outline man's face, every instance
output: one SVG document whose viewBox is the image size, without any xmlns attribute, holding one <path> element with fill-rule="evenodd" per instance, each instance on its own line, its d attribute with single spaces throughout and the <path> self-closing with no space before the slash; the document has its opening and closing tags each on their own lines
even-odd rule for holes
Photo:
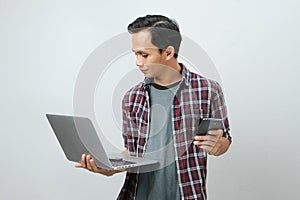
<svg viewBox="0 0 300 200">
<path fill-rule="evenodd" d="M 149 78 L 156 78 L 160 76 L 165 69 L 166 68 L 165 61 L 165 57 L 164 53 L 161 54 L 158 48 L 152 44 L 151 39 L 151 33 L 148 31 L 140 31 L 140 32 L 132 34 L 132 51 L 135 53 L 136 57 L 136 64 L 144 75 Z"/>
</svg>

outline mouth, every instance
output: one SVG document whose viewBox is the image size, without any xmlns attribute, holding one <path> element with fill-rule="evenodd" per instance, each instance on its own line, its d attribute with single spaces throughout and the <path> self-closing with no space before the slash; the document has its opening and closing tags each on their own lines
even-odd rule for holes
<svg viewBox="0 0 300 200">
<path fill-rule="evenodd" d="M 144 70 L 141 69 L 139 70 L 143 73 L 145 73 L 149 70 L 143 69 Z"/>
</svg>

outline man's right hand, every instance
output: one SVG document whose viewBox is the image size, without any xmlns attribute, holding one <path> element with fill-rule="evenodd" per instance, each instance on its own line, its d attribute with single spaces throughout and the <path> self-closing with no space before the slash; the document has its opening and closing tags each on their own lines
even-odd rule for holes
<svg viewBox="0 0 300 200">
<path fill-rule="evenodd" d="M 89 155 L 83 154 L 80 162 L 76 163 L 75 167 L 77 168 L 81 168 L 86 169 L 92 172 L 101 174 L 107 176 L 111 176 L 117 173 L 123 172 L 125 171 L 117 170 L 109 170 L 97 167 L 94 160 L 91 155 Z"/>
</svg>

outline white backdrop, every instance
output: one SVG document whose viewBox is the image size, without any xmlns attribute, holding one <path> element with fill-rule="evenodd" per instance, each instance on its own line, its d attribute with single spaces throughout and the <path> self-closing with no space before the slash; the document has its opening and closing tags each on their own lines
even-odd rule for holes
<svg viewBox="0 0 300 200">
<path fill-rule="evenodd" d="M 226 155 L 219 157 L 210 157 L 208 167 L 208 195 L 210 200 L 299 199 L 298 187 L 300 178 L 298 171 L 300 167 L 298 126 L 299 98 L 299 88 L 300 22 L 299 1 L 293 0 L 280 1 L 276 0 L 253 1 L 231 0 L 166 2 L 158 0 L 146 1 L 101 1 L 89 0 L 85 1 L 49 0 L 40 1 L 36 0 L 0 0 L 0 92 L 0 131 L 1 135 L 0 144 L 0 199 L 43 199 L 47 200 L 74 199 L 115 199 L 123 183 L 124 175 L 120 174 L 110 177 L 106 177 L 75 168 L 73 163 L 67 161 L 44 116 L 46 112 L 73 114 L 73 95 L 76 78 L 82 65 L 92 51 L 108 39 L 125 31 L 128 24 L 137 17 L 149 14 L 162 14 L 172 17 L 179 22 L 182 33 L 195 41 L 204 49 L 214 62 L 222 78 L 222 83 L 229 110 L 233 141 L 230 151 Z M 116 143 L 121 146 L 121 140 L 116 139 Z"/>
</svg>

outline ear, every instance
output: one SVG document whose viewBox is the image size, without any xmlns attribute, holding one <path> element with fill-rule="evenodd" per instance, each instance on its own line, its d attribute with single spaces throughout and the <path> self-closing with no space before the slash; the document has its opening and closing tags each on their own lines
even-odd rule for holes
<svg viewBox="0 0 300 200">
<path fill-rule="evenodd" d="M 169 60 L 173 58 L 175 53 L 175 50 L 173 46 L 168 46 L 165 51 L 166 53 L 166 60 Z"/>
</svg>

